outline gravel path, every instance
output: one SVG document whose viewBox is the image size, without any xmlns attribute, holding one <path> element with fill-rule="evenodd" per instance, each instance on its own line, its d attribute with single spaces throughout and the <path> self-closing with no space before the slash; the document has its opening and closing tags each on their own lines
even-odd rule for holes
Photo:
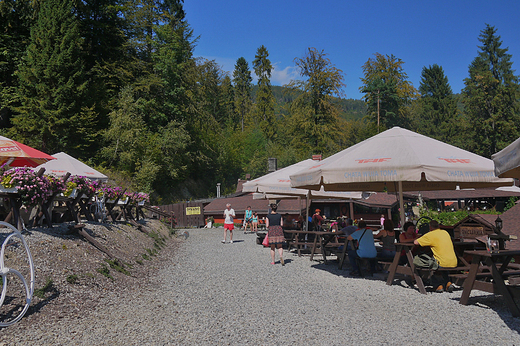
<svg viewBox="0 0 520 346">
<path fill-rule="evenodd" d="M 469 306 L 458 305 L 461 292 L 421 295 L 417 290 L 401 285 L 387 286 L 381 277 L 372 279 L 349 278 L 347 270 L 338 271 L 334 263 L 328 265 L 284 251 L 286 266 L 270 264 L 269 250 L 255 244 L 256 235 L 235 232 L 235 244 L 221 244 L 222 229 L 201 230 L 189 230 L 190 236 L 171 258 L 158 268 L 157 274 L 146 288 L 133 293 L 123 292 L 107 293 L 98 309 L 73 319 L 67 317 L 45 329 L 35 326 L 19 337 L 17 342 L 52 345 L 295 345 L 305 344 L 326 345 L 345 345 L 353 342 L 369 345 L 455 345 L 520 345 L 520 319 L 512 318 L 500 297 L 494 297 L 482 292 L 474 292 Z"/>
</svg>

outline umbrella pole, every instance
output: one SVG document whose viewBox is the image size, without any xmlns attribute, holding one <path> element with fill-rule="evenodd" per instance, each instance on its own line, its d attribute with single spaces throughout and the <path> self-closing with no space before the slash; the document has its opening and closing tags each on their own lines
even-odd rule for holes
<svg viewBox="0 0 520 346">
<path fill-rule="evenodd" d="M 308 231 L 308 224 L 309 212 L 310 202 L 309 204 L 310 198 L 310 189 L 307 194 L 306 201 L 306 212 L 305 227 L 305 231 Z"/>
<path fill-rule="evenodd" d="M 404 224 L 405 220 L 404 202 L 403 201 L 402 181 L 399 181 L 398 183 L 399 195 L 400 215 L 400 227 L 402 228 Z"/>
</svg>

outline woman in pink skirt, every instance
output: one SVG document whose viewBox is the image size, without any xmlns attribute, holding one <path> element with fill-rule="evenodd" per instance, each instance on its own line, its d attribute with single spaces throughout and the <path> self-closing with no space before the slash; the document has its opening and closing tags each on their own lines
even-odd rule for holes
<svg viewBox="0 0 520 346">
<path fill-rule="evenodd" d="M 283 223 L 282 216 L 276 212 L 277 208 L 277 204 L 270 204 L 271 212 L 267 215 L 266 222 L 266 226 L 268 229 L 268 240 L 270 247 L 271 257 L 272 261 L 271 264 L 275 264 L 275 247 L 278 248 L 279 255 L 282 266 L 286 265 L 285 264 L 283 258 L 283 251 L 282 246 L 284 239 L 283 228 L 282 230 Z"/>
</svg>

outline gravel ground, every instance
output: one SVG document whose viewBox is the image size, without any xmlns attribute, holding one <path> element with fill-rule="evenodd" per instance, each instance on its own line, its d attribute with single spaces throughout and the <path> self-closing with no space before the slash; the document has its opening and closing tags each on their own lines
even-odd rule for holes
<svg viewBox="0 0 520 346">
<path fill-rule="evenodd" d="M 95 309 L 74 317 L 65 316 L 49 325 L 34 325 L 20 332 L 13 344 L 80 345 L 288 345 L 292 344 L 341 345 L 356 343 L 371 345 L 460 345 L 520 345 L 520 319 L 511 317 L 501 298 L 477 291 L 473 292 L 468 307 L 458 304 L 461 292 L 422 295 L 402 282 L 393 286 L 386 286 L 382 275 L 366 279 L 348 277 L 348 270 L 339 271 L 333 261 L 328 265 L 284 251 L 286 266 L 270 264 L 269 250 L 255 244 L 256 235 L 235 232 L 235 244 L 221 244 L 222 229 L 189 230 L 190 237 L 172 251 L 165 250 L 153 276 L 141 288 L 109 292 L 101 298 Z"/>
</svg>

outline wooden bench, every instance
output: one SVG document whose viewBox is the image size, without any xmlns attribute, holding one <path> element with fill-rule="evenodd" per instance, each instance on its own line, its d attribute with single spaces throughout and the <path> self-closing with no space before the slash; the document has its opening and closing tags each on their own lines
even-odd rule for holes
<svg viewBox="0 0 520 346">
<path fill-rule="evenodd" d="M 314 247 L 315 234 L 311 231 L 295 230 L 285 230 L 284 233 L 286 239 L 288 251 L 290 251 L 293 247 L 297 249 L 298 256 L 301 257 L 302 250 L 306 248 L 313 249 Z"/>
</svg>

